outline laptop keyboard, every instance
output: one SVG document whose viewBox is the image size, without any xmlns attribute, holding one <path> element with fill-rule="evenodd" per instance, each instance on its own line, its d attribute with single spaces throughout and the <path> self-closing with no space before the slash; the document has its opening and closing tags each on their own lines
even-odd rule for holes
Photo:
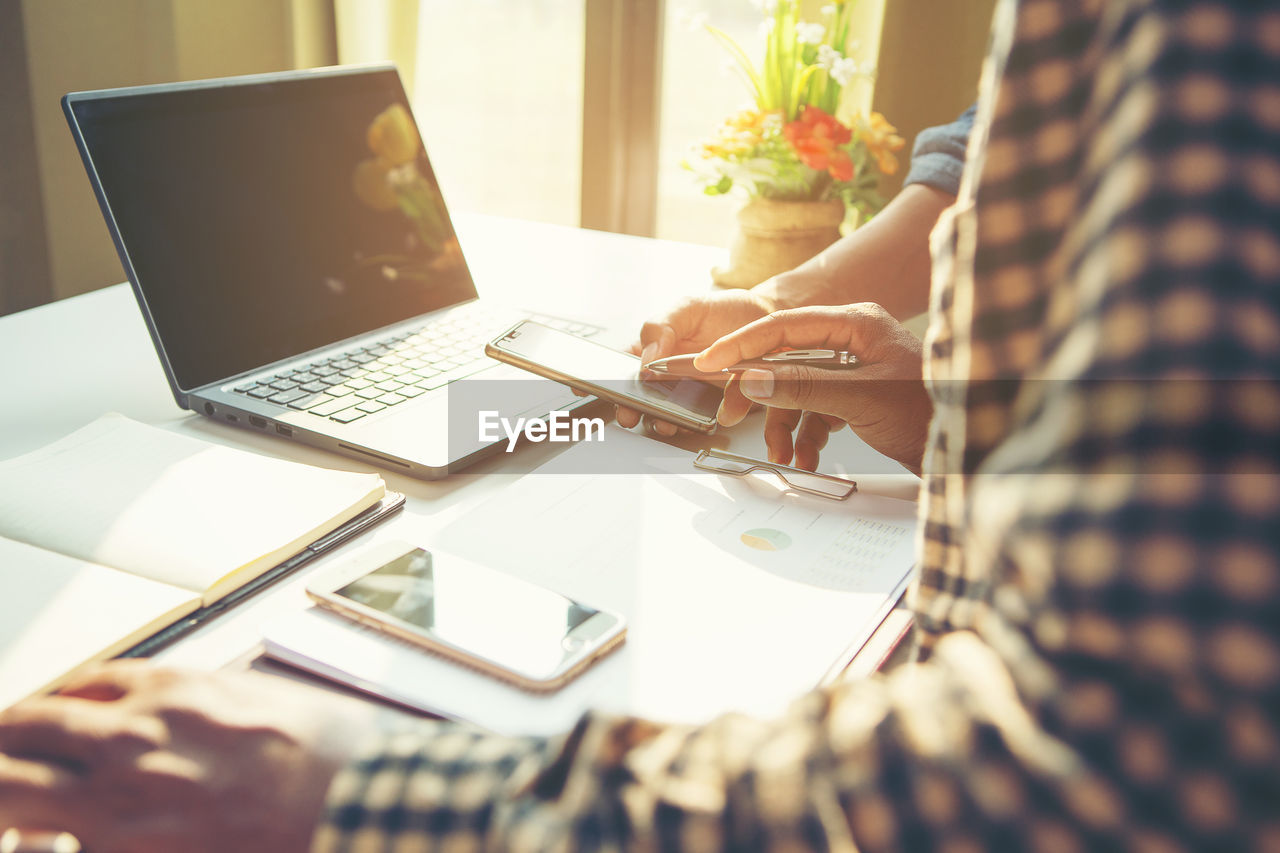
<svg viewBox="0 0 1280 853">
<path fill-rule="evenodd" d="M 416 329 L 398 332 L 368 345 L 233 387 L 235 392 L 346 424 L 402 403 L 496 364 L 483 353 L 484 344 L 513 324 L 512 317 L 497 317 L 477 312 L 455 312 Z M 586 338 L 600 331 L 599 327 L 542 315 L 531 315 L 527 318 Z"/>
</svg>

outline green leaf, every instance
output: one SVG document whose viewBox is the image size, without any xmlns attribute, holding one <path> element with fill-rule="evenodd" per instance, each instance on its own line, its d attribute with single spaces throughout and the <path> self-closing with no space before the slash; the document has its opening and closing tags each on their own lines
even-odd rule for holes
<svg viewBox="0 0 1280 853">
<path fill-rule="evenodd" d="M 722 30 L 710 25 L 706 25 L 707 31 L 721 43 L 734 59 L 740 71 L 745 75 L 754 94 L 757 105 L 762 111 L 768 109 L 765 91 L 760 76 L 750 59 L 734 39 Z"/>
<path fill-rule="evenodd" d="M 793 97 L 793 81 L 796 68 L 794 23 L 797 13 L 796 3 L 792 0 L 778 0 L 775 12 L 775 23 L 772 35 L 775 48 L 777 107 L 781 110 L 785 119 L 789 121 L 795 119 L 796 105 Z"/>
<path fill-rule="evenodd" d="M 798 115 L 799 107 L 803 102 L 802 96 L 805 88 L 815 73 L 821 70 L 819 66 L 815 65 L 811 65 L 804 68 L 794 79 L 792 93 L 792 103 L 795 107 L 795 110 Z"/>
</svg>

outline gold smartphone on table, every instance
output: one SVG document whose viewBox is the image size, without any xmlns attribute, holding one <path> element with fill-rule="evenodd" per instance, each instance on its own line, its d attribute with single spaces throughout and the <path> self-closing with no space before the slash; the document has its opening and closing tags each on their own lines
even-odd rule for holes
<svg viewBox="0 0 1280 853">
<path fill-rule="evenodd" d="M 580 392 L 591 394 L 694 431 L 709 433 L 715 429 L 717 411 L 723 396 L 722 387 L 695 379 L 654 375 L 650 378 L 641 378 L 641 363 L 638 357 L 533 321 L 525 321 L 516 325 L 486 345 L 485 352 L 490 357 L 565 384 Z"/>
<path fill-rule="evenodd" d="M 405 542 L 389 542 L 374 546 L 307 587 L 307 593 L 319 606 L 437 654 L 532 691 L 556 690 L 624 641 L 627 627 L 622 616 L 586 605 L 558 593 L 452 555 L 427 551 Z"/>
</svg>

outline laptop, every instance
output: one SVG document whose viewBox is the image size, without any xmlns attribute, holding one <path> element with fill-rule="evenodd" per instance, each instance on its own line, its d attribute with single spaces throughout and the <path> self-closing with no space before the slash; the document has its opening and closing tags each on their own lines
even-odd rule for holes
<svg viewBox="0 0 1280 853">
<path fill-rule="evenodd" d="M 503 442 L 485 441 L 460 407 L 459 383 L 467 379 L 466 407 L 514 418 L 574 410 L 590 402 L 553 383 L 524 381 L 529 375 L 484 357 L 483 344 L 528 314 L 496 310 L 479 298 L 394 65 L 319 69 L 67 94 L 62 107 L 178 405 L 219 421 L 337 452 L 420 478 L 438 479 L 502 448 Z M 534 315 L 536 319 L 584 336 L 597 329 L 585 324 Z"/>
</svg>

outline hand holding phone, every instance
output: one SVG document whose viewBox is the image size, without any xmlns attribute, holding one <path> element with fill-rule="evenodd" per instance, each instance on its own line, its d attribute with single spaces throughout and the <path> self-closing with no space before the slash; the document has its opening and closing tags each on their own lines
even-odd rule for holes
<svg viewBox="0 0 1280 853">
<path fill-rule="evenodd" d="M 617 351 L 596 343 L 529 320 L 516 325 L 486 345 L 485 352 L 491 357 L 613 402 L 696 431 L 708 433 L 716 428 L 716 416 L 723 393 L 719 387 L 693 379 L 674 377 L 641 378 L 641 359 L 631 354 Z"/>
</svg>

